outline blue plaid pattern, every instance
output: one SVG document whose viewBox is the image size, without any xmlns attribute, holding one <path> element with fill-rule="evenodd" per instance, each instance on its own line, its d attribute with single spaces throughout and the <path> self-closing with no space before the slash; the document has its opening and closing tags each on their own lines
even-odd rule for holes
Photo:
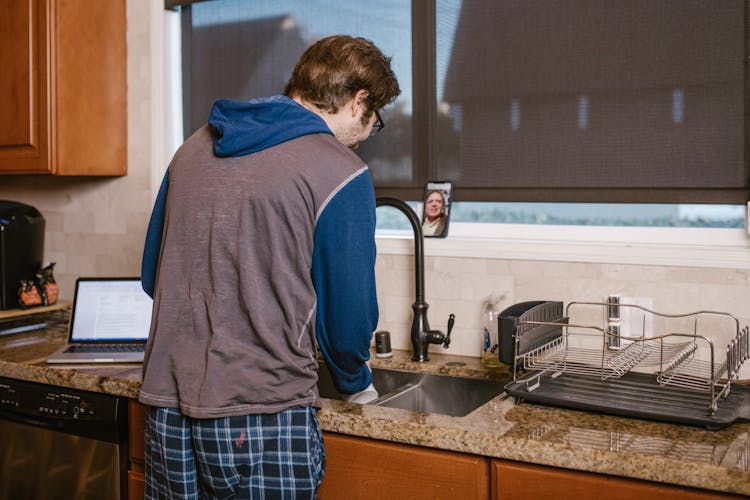
<svg viewBox="0 0 750 500">
<path fill-rule="evenodd" d="M 217 499 L 221 498 L 254 499 L 315 499 L 317 489 L 322 481 L 325 467 L 325 452 L 321 432 L 315 411 L 312 407 L 294 408 L 275 414 L 264 414 L 208 419 L 193 419 L 182 415 L 178 409 L 149 407 L 146 429 L 146 455 L 145 459 L 146 499 Z"/>
</svg>

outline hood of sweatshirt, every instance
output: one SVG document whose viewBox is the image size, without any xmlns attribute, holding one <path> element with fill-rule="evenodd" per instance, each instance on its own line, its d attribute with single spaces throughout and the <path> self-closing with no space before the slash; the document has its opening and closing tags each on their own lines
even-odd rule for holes
<svg viewBox="0 0 750 500">
<path fill-rule="evenodd" d="M 304 135 L 319 133 L 332 134 L 324 120 L 286 96 L 278 95 L 270 97 L 255 99 L 243 102 L 224 99 L 216 101 L 211 110 L 208 122 L 214 133 L 213 147 L 216 155 L 222 157 L 241 156 L 260 151 Z"/>
</svg>

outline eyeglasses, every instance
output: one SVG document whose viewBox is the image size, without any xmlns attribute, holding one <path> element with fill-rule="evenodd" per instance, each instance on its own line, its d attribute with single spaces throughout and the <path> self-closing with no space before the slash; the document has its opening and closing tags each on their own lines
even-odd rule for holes
<svg viewBox="0 0 750 500">
<path fill-rule="evenodd" d="M 371 136 L 374 135 L 383 129 L 385 125 L 383 120 L 378 111 L 376 110 L 374 111 L 376 118 L 376 120 L 373 126 Z"/>
</svg>

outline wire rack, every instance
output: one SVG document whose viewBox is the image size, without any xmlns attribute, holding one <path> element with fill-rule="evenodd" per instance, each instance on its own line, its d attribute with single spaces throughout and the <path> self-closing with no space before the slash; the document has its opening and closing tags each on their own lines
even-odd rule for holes
<svg viewBox="0 0 750 500">
<path fill-rule="evenodd" d="M 677 388 L 705 394 L 708 412 L 712 415 L 716 412 L 720 399 L 729 393 L 732 381 L 737 379 L 740 367 L 750 354 L 750 337 L 747 326 L 741 330 L 738 318 L 728 313 L 713 311 L 699 311 L 682 314 L 668 314 L 657 312 L 635 304 L 616 304 L 620 307 L 636 308 L 649 317 L 649 322 L 665 326 L 661 333 L 649 336 L 644 333 L 639 336 L 618 335 L 599 325 L 574 323 L 570 321 L 578 311 L 587 308 L 601 308 L 605 318 L 607 308 L 615 304 L 607 302 L 571 302 L 565 309 L 565 318 L 548 321 L 532 321 L 521 317 L 515 337 L 514 382 L 525 372 L 532 372 L 523 376 L 528 393 L 536 390 L 546 377 L 556 378 L 571 375 L 614 381 L 633 371 L 653 374 L 660 388 Z M 538 328 L 549 328 L 553 326 L 559 328 L 560 334 L 544 343 L 525 350 L 521 348 L 524 336 L 531 334 Z M 716 338 L 717 328 L 724 337 L 731 337 L 729 344 L 723 349 L 717 349 L 709 336 Z M 674 320 L 690 327 L 679 331 L 668 330 Z M 611 349 L 612 344 L 624 346 L 618 349 Z M 617 342 L 612 343 L 612 336 L 618 337 Z"/>
</svg>

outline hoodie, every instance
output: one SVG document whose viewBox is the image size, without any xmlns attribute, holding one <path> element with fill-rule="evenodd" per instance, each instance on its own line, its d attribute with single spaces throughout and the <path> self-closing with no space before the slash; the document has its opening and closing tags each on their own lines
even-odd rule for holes
<svg viewBox="0 0 750 500">
<path fill-rule="evenodd" d="M 214 154 L 219 157 L 241 156 L 260 151 L 307 134 L 324 133 L 332 134 L 324 121 L 318 116 L 310 112 L 286 96 L 278 95 L 273 97 L 254 99 L 244 103 L 227 99 L 217 100 L 212 107 L 208 123 L 215 132 L 213 143 Z M 145 291 L 153 297 L 167 195 L 169 170 L 162 179 L 148 227 L 142 263 L 141 280 Z"/>
<path fill-rule="evenodd" d="M 142 265 L 142 286 L 154 299 L 154 311 L 144 367 L 141 402 L 155 406 L 178 407 L 189 417 L 208 418 L 254 413 L 271 413 L 295 406 L 318 405 L 316 345 L 320 348 L 337 388 L 346 394 L 361 391 L 371 383 L 371 375 L 365 364 L 378 315 L 374 273 L 375 251 L 375 199 L 369 170 L 354 152 L 336 140 L 322 119 L 286 97 L 276 96 L 244 102 L 221 100 L 214 104 L 207 124 L 190 137 L 176 153 L 161 184 L 147 232 Z"/>
</svg>

